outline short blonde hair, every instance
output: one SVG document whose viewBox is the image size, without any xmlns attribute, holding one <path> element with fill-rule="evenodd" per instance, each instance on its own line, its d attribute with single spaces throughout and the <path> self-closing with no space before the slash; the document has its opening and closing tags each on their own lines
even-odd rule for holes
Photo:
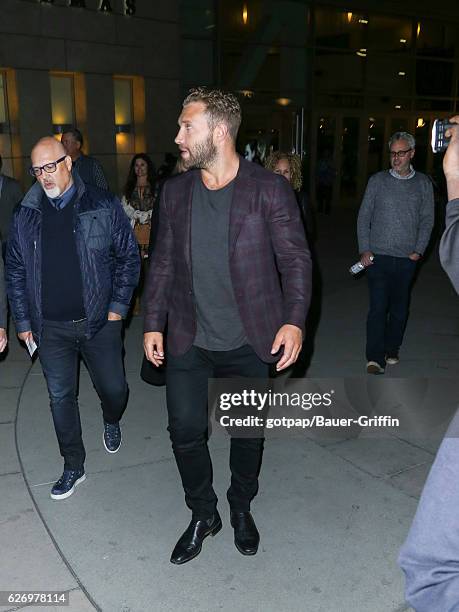
<svg viewBox="0 0 459 612">
<path fill-rule="evenodd" d="M 228 131 L 232 139 L 236 141 L 237 135 L 241 122 L 242 114 L 240 105 L 238 99 L 234 94 L 217 89 L 209 89 L 205 87 L 197 87 L 190 90 L 188 95 L 183 102 L 183 107 L 194 102 L 202 102 L 206 107 L 206 113 L 209 120 L 209 124 L 212 128 L 220 121 L 224 122 L 228 127 Z"/>
<path fill-rule="evenodd" d="M 292 187 L 295 191 L 300 191 L 302 186 L 302 180 L 301 159 L 298 154 L 286 153 L 279 151 L 275 151 L 269 155 L 265 163 L 265 168 L 274 172 L 279 162 L 280 161 L 285 159 L 289 165 L 291 178 L 290 183 Z"/>
</svg>

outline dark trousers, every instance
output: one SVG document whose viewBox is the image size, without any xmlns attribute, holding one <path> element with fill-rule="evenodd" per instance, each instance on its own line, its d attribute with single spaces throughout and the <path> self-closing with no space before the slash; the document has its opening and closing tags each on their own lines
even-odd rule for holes
<svg viewBox="0 0 459 612">
<path fill-rule="evenodd" d="M 209 378 L 233 378 L 238 377 L 261 378 L 268 377 L 269 366 L 258 357 L 250 346 L 246 345 L 241 348 L 229 351 L 209 351 L 194 346 L 181 356 L 168 355 L 168 362 L 166 375 L 169 430 L 173 449 L 185 493 L 185 500 L 192 513 L 195 520 L 209 519 L 214 514 L 217 502 L 217 497 L 212 485 L 212 465 L 207 444 L 208 434 L 208 411 L 207 407 Z M 227 495 L 231 509 L 238 511 L 249 511 L 251 501 L 258 489 L 258 476 L 260 471 L 263 448 L 263 438 L 231 438 L 230 460 L 231 482 Z"/>
<path fill-rule="evenodd" d="M 367 320 L 367 338 L 366 353 L 367 361 L 374 361 L 385 367 L 385 355 L 397 355 L 402 342 L 408 316 L 411 287 L 416 269 L 416 262 L 408 258 L 395 257 L 383 255 L 375 255 L 373 264 L 367 268 L 370 303 L 370 307 Z"/>
<path fill-rule="evenodd" d="M 64 469 L 79 469 L 83 467 L 85 456 L 77 397 L 78 389 L 79 357 L 81 355 L 87 367 L 95 388 L 100 398 L 104 421 L 114 424 L 119 421 L 125 409 L 128 393 L 122 357 L 122 321 L 108 321 L 100 331 L 89 340 L 85 338 L 86 321 L 76 322 L 62 322 L 44 321 L 43 332 L 39 349 L 39 357 L 47 383 L 53 420 L 61 455 L 64 459 Z"/>
</svg>

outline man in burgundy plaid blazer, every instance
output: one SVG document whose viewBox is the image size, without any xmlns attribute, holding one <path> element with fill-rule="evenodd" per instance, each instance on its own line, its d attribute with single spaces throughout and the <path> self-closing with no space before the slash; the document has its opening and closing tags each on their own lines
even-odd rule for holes
<svg viewBox="0 0 459 612">
<path fill-rule="evenodd" d="M 268 378 L 269 362 L 277 362 L 276 370 L 283 370 L 295 362 L 300 352 L 310 297 L 311 277 L 310 257 L 294 193 L 286 179 L 241 158 L 235 151 L 235 142 L 241 119 L 241 110 L 235 95 L 199 87 L 184 100 L 176 141 L 187 172 L 167 181 L 162 189 L 158 237 L 145 288 L 144 348 L 147 358 L 158 367 L 164 360 L 163 332 L 167 323 L 167 398 L 170 435 L 188 506 L 192 511 L 192 521 L 173 550 L 171 561 L 177 564 L 185 563 L 200 553 L 204 537 L 217 534 L 222 525 L 216 506 L 217 500 L 212 484 L 212 467 L 207 446 L 207 387 L 209 378 L 241 377 Z M 227 493 L 236 546 L 243 555 L 254 555 L 258 549 L 259 535 L 250 511 L 250 503 L 257 491 L 263 444 L 262 436 L 256 438 L 232 438 L 230 455 L 231 485 Z"/>
</svg>

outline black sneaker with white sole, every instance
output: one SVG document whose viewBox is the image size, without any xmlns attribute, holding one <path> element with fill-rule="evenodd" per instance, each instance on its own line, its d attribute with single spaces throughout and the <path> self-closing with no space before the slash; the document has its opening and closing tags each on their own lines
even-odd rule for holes
<svg viewBox="0 0 459 612">
<path fill-rule="evenodd" d="M 64 471 L 61 477 L 52 488 L 50 495 L 52 499 L 59 500 L 67 498 L 73 494 L 76 486 L 83 482 L 86 478 L 86 476 L 83 468 L 78 470 L 64 470 Z"/>
<path fill-rule="evenodd" d="M 368 374 L 370 374 L 379 375 L 384 374 L 385 370 L 378 362 L 374 361 L 368 361 L 366 366 L 366 370 Z"/>
<path fill-rule="evenodd" d="M 103 442 L 106 450 L 110 453 L 116 453 L 119 449 L 121 444 L 122 438 L 121 432 L 119 424 L 120 423 L 112 424 L 105 422 L 104 423 Z"/>
</svg>

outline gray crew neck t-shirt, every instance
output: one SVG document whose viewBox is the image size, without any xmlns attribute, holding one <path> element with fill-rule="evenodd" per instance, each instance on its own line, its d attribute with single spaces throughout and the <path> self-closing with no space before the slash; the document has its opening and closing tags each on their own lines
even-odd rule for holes
<svg viewBox="0 0 459 612">
<path fill-rule="evenodd" d="M 229 218 L 234 186 L 234 180 L 220 190 L 210 190 L 206 188 L 200 176 L 193 187 L 191 226 L 191 249 L 193 284 L 197 321 L 197 330 L 193 345 L 212 351 L 226 351 L 238 348 L 248 343 L 240 317 L 234 294 L 230 275 L 229 260 Z"/>
</svg>

